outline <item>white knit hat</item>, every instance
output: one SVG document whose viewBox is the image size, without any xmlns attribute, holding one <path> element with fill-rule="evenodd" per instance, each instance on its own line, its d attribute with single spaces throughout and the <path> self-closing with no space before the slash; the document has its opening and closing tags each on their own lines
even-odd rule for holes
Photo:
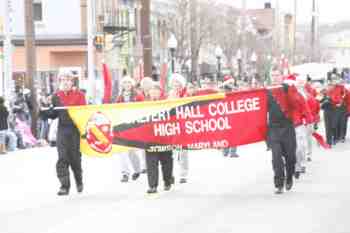
<svg viewBox="0 0 350 233">
<path fill-rule="evenodd" d="M 175 73 L 171 76 L 170 80 L 172 81 L 176 81 L 175 80 L 179 82 L 180 84 L 181 82 L 182 87 L 185 87 L 186 85 L 186 80 L 182 75 Z"/>
<path fill-rule="evenodd" d="M 74 72 L 72 72 L 68 70 L 63 70 L 59 72 L 58 77 L 60 78 L 64 78 L 68 77 L 69 78 L 73 78 L 75 77 L 73 73 Z"/>
<path fill-rule="evenodd" d="M 121 86 L 122 86 L 127 82 L 129 82 L 133 85 L 131 86 L 135 86 L 136 85 L 135 80 L 128 76 L 126 76 L 122 78 L 121 81 Z"/>
</svg>

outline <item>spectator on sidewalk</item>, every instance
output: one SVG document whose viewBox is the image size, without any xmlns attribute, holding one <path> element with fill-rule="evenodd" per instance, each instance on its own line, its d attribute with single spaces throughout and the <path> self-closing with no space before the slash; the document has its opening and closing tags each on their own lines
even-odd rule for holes
<svg viewBox="0 0 350 233">
<path fill-rule="evenodd" d="M 6 152 L 6 134 L 8 130 L 8 119 L 9 113 L 5 105 L 4 104 L 4 98 L 0 97 L 0 154 L 5 154 Z"/>
</svg>

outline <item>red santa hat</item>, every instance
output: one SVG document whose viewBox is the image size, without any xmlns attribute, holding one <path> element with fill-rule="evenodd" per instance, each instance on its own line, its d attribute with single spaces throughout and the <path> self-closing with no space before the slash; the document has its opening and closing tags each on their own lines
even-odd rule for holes
<svg viewBox="0 0 350 233">
<path fill-rule="evenodd" d="M 293 74 L 290 75 L 284 78 L 283 83 L 290 85 L 296 85 L 296 76 Z"/>
<path fill-rule="evenodd" d="M 233 77 L 229 75 L 225 75 L 223 80 L 224 82 L 223 81 L 223 86 L 231 84 L 234 84 L 234 78 Z"/>
</svg>

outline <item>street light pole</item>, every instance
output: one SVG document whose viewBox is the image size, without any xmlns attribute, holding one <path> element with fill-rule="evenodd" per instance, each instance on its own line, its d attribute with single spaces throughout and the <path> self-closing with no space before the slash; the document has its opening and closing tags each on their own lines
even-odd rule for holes
<svg viewBox="0 0 350 233">
<path fill-rule="evenodd" d="M 220 79 L 221 69 L 221 59 L 223 55 L 223 52 L 220 46 L 217 46 L 215 50 L 215 54 L 217 59 L 217 73 L 216 82 L 217 84 Z"/>
<path fill-rule="evenodd" d="M 171 59 L 172 73 L 175 73 L 175 48 L 171 48 L 170 50 L 171 54 Z"/>
<path fill-rule="evenodd" d="M 294 36 L 293 41 L 294 39 L 293 48 L 293 52 L 292 61 L 294 66 L 296 61 L 295 59 L 296 53 L 296 49 L 297 43 L 296 41 L 297 37 L 296 39 L 297 25 L 297 0 L 294 0 Z"/>
<path fill-rule="evenodd" d="M 25 0 L 25 38 L 26 60 L 26 75 L 30 90 L 31 91 L 30 96 L 30 101 L 32 105 L 31 113 L 32 119 L 31 125 L 33 134 L 37 136 L 37 127 L 38 107 L 36 89 L 35 81 L 36 73 L 36 60 L 35 37 L 35 31 L 33 15 L 33 0 Z"/>
</svg>

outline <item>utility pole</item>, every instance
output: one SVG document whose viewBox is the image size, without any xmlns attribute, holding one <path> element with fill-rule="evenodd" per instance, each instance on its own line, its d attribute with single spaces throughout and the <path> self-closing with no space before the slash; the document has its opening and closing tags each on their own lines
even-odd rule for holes
<svg viewBox="0 0 350 233">
<path fill-rule="evenodd" d="M 88 47 L 87 56 L 88 54 L 87 68 L 88 72 L 87 95 L 89 101 L 95 102 L 96 92 L 95 77 L 95 73 L 94 52 L 94 21 L 95 23 L 94 16 L 94 9 L 93 5 L 95 1 L 93 0 L 87 0 L 87 39 Z"/>
<path fill-rule="evenodd" d="M 294 40 L 293 47 L 292 60 L 294 66 L 296 61 L 295 57 L 296 55 L 297 40 L 296 42 L 297 38 L 296 36 L 297 28 L 297 0 L 294 0 L 294 33 L 293 37 L 294 36 L 293 40 Z"/>
<path fill-rule="evenodd" d="M 190 2 L 191 26 L 190 30 L 191 30 L 191 78 L 191 82 L 197 81 L 197 74 L 199 47 L 197 43 L 198 33 L 198 23 L 197 19 L 198 9 L 198 1 L 196 0 L 191 0 Z"/>
<path fill-rule="evenodd" d="M 247 52 L 246 47 L 246 29 L 247 21 L 246 23 L 247 17 L 247 0 L 242 0 L 242 9 L 241 32 L 241 37 L 242 55 L 241 60 L 242 66 L 242 70 L 245 71 L 246 65 Z"/>
<path fill-rule="evenodd" d="M 12 0 L 5 0 L 7 1 L 3 1 L 3 7 L 2 7 L 5 18 L 4 21 L 4 39 L 3 44 L 4 48 L 3 53 L 4 53 L 3 62 L 4 80 L 3 85 L 4 93 L 3 93 L 7 100 L 10 100 L 14 91 L 14 83 L 12 73 L 12 51 L 13 47 L 12 42 L 12 38 L 13 16 L 13 11 Z"/>
<path fill-rule="evenodd" d="M 316 16 L 316 0 L 313 0 L 312 7 L 312 14 L 311 31 L 311 62 L 315 62 L 316 58 L 315 54 L 316 50 Z"/>
<path fill-rule="evenodd" d="M 34 135 L 37 135 L 37 127 L 38 108 L 36 90 L 35 84 L 36 70 L 36 62 L 35 39 L 35 30 L 33 16 L 33 0 L 25 0 L 25 38 L 26 60 L 26 77 L 28 81 L 30 92 L 31 90 L 30 96 L 30 100 L 32 107 L 31 111 L 32 121 L 32 131 Z"/>
<path fill-rule="evenodd" d="M 152 37 L 150 31 L 150 10 L 151 0 L 143 0 L 142 2 L 141 15 L 141 32 L 143 48 L 143 53 L 144 73 L 144 77 L 152 77 Z"/>
</svg>

